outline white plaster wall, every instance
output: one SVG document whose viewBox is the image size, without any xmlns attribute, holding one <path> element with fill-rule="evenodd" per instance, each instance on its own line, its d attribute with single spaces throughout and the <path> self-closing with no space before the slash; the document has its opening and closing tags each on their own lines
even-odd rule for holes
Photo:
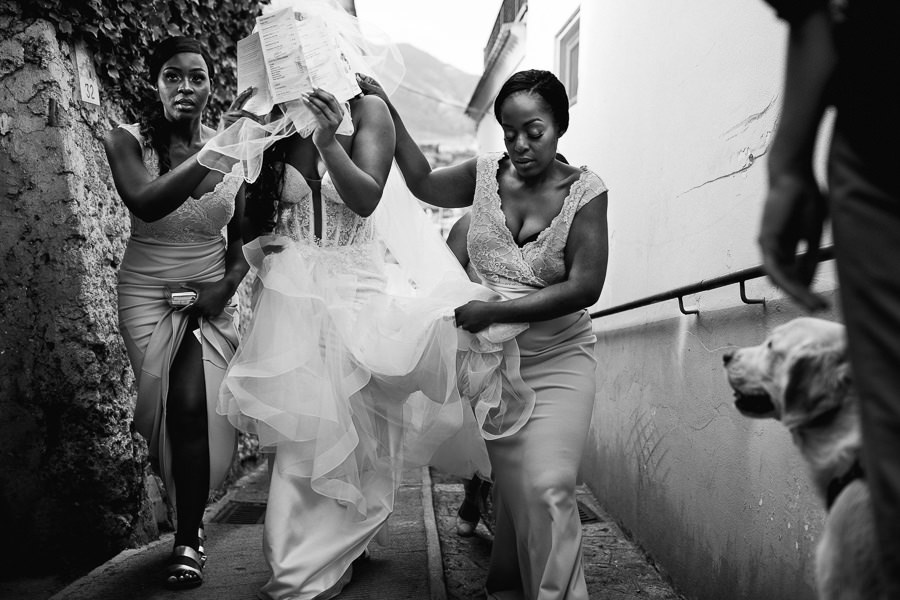
<svg viewBox="0 0 900 600">
<path fill-rule="evenodd" d="M 718 600 L 722 599 L 813 600 L 813 555 L 825 514 L 810 485 L 807 470 L 786 429 L 774 420 L 751 420 L 734 410 L 732 393 L 725 380 L 721 356 L 730 347 L 760 343 L 768 329 L 798 315 L 795 309 L 780 300 L 763 307 L 741 307 L 701 313 L 700 317 L 676 316 L 629 327 L 600 329 L 595 352 L 598 359 L 597 398 L 581 476 L 605 506 L 673 580 L 677 588 L 689 599 Z"/>
<path fill-rule="evenodd" d="M 542 69 L 556 72 L 555 65 L 555 49 L 554 38 L 570 20 L 572 16 L 582 6 L 580 0 L 541 0 L 533 1 L 529 0 L 527 19 L 528 32 L 526 57 L 523 61 L 521 69 Z"/>
<path fill-rule="evenodd" d="M 497 122 L 493 112 L 493 100 L 482 120 L 477 123 L 476 130 L 476 144 L 480 153 L 505 151 L 502 128 Z M 523 62 L 527 48 L 526 44 L 519 43 L 515 50 L 501 55 L 491 72 L 489 85 L 495 96 L 507 78 L 515 72 L 525 68 Z"/>
<path fill-rule="evenodd" d="M 611 258 L 606 286 L 597 308 L 608 307 L 759 264 L 760 259 L 755 240 L 765 189 L 766 155 L 779 114 L 786 30 L 762 0 L 532 0 L 529 4 L 526 55 L 515 68 L 555 69 L 555 36 L 577 8 L 580 12 L 580 90 L 560 149 L 571 162 L 591 166 L 609 185 Z M 736 285 L 684 299 L 702 310 L 700 317 L 680 315 L 675 300 L 596 320 L 599 391 L 582 475 L 601 501 L 674 579 L 687 598 L 813 599 L 812 555 L 824 514 L 808 483 L 808 476 L 786 430 L 774 421 L 749 421 L 735 412 L 720 357 L 727 348 L 758 343 L 770 328 L 800 313 L 763 278 L 747 282 L 748 295 L 767 298 L 766 307 L 742 305 Z M 502 149 L 501 133 L 488 115 L 478 128 L 481 150 Z M 822 265 L 815 287 L 832 298 L 837 283 L 831 264 Z"/>
<path fill-rule="evenodd" d="M 573 126 L 566 142 L 608 182 L 612 202 L 610 216 L 613 260 L 610 265 L 609 285 L 600 306 L 611 305 L 753 264 L 759 259 L 753 240 L 765 173 L 757 158 L 763 156 L 777 117 L 783 33 L 760 1 L 689 0 L 681 1 L 586 3 L 582 10 L 582 99 L 572 111 Z"/>
<path fill-rule="evenodd" d="M 578 103 L 572 107 L 570 132 L 561 141 L 561 150 L 574 161 L 588 164 L 602 176 L 610 188 L 611 259 L 608 285 L 598 306 L 605 307 L 760 263 L 755 238 L 764 193 L 765 155 L 779 115 L 785 29 L 761 0 L 658 0 L 654 2 L 585 2 L 581 8 L 581 77 Z M 708 308 L 727 307 L 735 300 L 734 292 L 691 299 Z M 762 280 L 750 283 L 751 292 L 771 298 L 781 295 Z M 531 16 L 549 32 L 554 28 L 549 19 L 534 8 Z M 529 46 L 552 47 L 552 37 L 541 43 L 533 29 L 529 29 Z M 824 271 L 821 289 L 833 289 L 833 275 Z M 671 307 L 664 307 L 649 317 L 670 315 Z"/>
<path fill-rule="evenodd" d="M 502 152 L 506 150 L 503 141 L 503 133 L 502 129 L 496 121 L 491 110 L 478 124 L 476 134 L 476 142 L 479 153 L 494 152 Z"/>
</svg>

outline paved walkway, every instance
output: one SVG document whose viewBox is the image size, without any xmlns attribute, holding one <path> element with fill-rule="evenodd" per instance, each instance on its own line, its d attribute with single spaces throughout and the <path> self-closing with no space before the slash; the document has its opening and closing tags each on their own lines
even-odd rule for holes
<svg viewBox="0 0 900 600">
<path fill-rule="evenodd" d="M 462 538 L 455 535 L 455 511 L 463 495 L 462 484 L 423 469 L 406 472 L 389 525 L 389 542 L 387 546 L 371 545 L 371 560 L 355 565 L 353 580 L 340 596 L 340 600 L 476 600 L 485 598 L 481 590 L 490 552 L 491 533 L 481 524 L 474 537 Z M 224 497 L 209 508 L 206 515 L 209 561 L 206 567 L 204 584 L 196 589 L 176 592 L 168 591 L 160 582 L 172 543 L 171 533 L 143 548 L 125 551 L 52 596 L 51 600 L 151 600 L 162 599 L 195 600 L 251 600 L 268 576 L 262 553 L 262 518 L 269 479 L 264 465 L 239 481 Z M 586 488 L 581 488 L 578 495 L 579 503 L 597 518 L 583 524 L 585 537 L 585 568 L 590 595 L 596 600 L 679 600 L 678 596 L 609 518 Z"/>
<path fill-rule="evenodd" d="M 622 531 L 602 508 L 586 486 L 580 486 L 577 491 L 577 499 L 582 517 L 585 574 L 590 598 L 594 600 L 682 600 L 656 569 Z M 491 532 L 481 523 L 477 526 L 475 537 L 463 538 L 455 535 L 456 510 L 465 495 L 462 484 L 435 474 L 433 489 L 448 600 L 482 600 L 486 597 L 480 589 L 485 579 L 491 550 Z"/>
</svg>

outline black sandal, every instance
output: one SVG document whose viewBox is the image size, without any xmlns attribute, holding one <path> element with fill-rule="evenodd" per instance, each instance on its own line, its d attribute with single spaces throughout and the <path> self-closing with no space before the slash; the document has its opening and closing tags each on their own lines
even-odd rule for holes
<svg viewBox="0 0 900 600">
<path fill-rule="evenodd" d="M 204 547 L 206 539 L 205 532 L 203 525 L 200 525 L 198 532 L 198 546 L 197 551 L 199 555 L 201 568 L 204 568 L 208 558 Z"/>
<path fill-rule="evenodd" d="M 174 547 L 167 569 L 166 585 L 171 589 L 187 589 L 196 587 L 202 584 L 203 580 L 202 573 L 203 567 L 200 554 L 190 546 L 182 545 Z"/>
</svg>

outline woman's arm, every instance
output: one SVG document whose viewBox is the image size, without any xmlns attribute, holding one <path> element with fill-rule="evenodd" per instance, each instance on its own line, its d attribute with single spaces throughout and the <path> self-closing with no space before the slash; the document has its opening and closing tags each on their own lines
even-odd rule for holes
<svg viewBox="0 0 900 600">
<path fill-rule="evenodd" d="M 191 157 L 175 168 L 159 177 L 153 178 L 144 166 L 141 146 L 134 136 L 122 128 L 116 128 L 106 135 L 103 142 L 109 164 L 117 191 L 128 209 L 142 220 L 150 222 L 155 221 L 174 211 L 187 200 L 191 193 L 203 180 L 210 170 L 198 163 L 195 157 Z"/>
<path fill-rule="evenodd" d="M 589 307 L 597 301 L 603 288 L 607 271 L 608 257 L 607 192 L 603 192 L 584 205 L 576 214 L 571 225 L 565 248 L 566 280 L 552 285 L 524 297 L 513 300 L 497 302 L 473 301 L 456 309 L 456 324 L 469 332 L 477 332 L 494 323 L 510 323 L 548 320 Z"/>
<path fill-rule="evenodd" d="M 244 198 L 244 186 L 242 185 L 235 198 L 235 207 L 234 214 L 227 226 L 227 247 L 225 257 L 225 272 L 223 278 L 218 281 L 210 282 L 192 282 L 184 284 L 184 288 L 193 290 L 198 293 L 197 300 L 190 308 L 191 312 L 206 317 L 216 316 L 222 312 L 230 299 L 234 294 L 249 269 L 249 265 L 244 257 L 243 250 L 242 223 L 245 203 Z"/>
<path fill-rule="evenodd" d="M 813 158 L 816 137 L 823 114 L 829 103 L 829 90 L 838 60 L 829 16 L 824 6 L 791 22 L 787 54 L 782 115 L 770 149 L 768 162 L 769 188 L 764 207 L 759 237 L 765 271 L 774 282 L 809 311 L 826 308 L 827 302 L 808 288 L 819 263 L 818 251 L 824 221 L 827 216 L 827 204 L 814 177 Z M 805 242 L 808 252 L 798 261 L 796 253 L 801 241 Z"/>
<path fill-rule="evenodd" d="M 472 158 L 455 165 L 433 169 L 406 128 L 399 114 L 393 105 L 389 103 L 388 107 L 397 133 L 396 140 L 395 157 L 409 189 L 419 199 L 432 205 L 445 208 L 458 208 L 472 205 L 476 187 L 476 170 L 477 158 Z"/>
<path fill-rule="evenodd" d="M 417 198 L 432 205 L 445 208 L 456 208 L 472 205 L 476 184 L 476 159 L 472 158 L 459 164 L 434 170 L 405 126 L 401 117 L 381 86 L 372 79 L 362 75 L 358 75 L 359 84 L 364 93 L 381 98 L 387 106 L 396 132 L 396 145 L 394 154 L 407 186 Z"/>
<path fill-rule="evenodd" d="M 466 269 L 469 263 L 469 259 L 467 245 L 467 236 L 471 218 L 471 212 L 467 212 L 456 221 L 449 231 L 446 243 L 462 267 Z"/>
<path fill-rule="evenodd" d="M 362 97 L 353 102 L 355 130 L 349 154 L 334 136 L 341 121 L 343 110 L 333 95 L 322 90 L 317 90 L 305 98 L 307 104 L 316 116 L 318 124 L 312 138 L 338 192 L 346 205 L 359 215 L 366 217 L 372 214 L 380 201 L 391 165 L 394 145 L 394 131 L 386 107 L 378 98 Z"/>
<path fill-rule="evenodd" d="M 130 211 L 143 220 L 149 222 L 155 221 L 171 213 L 184 203 L 209 172 L 209 169 L 200 164 L 194 155 L 175 168 L 158 177 L 151 176 L 144 165 L 141 145 L 132 134 L 121 128 L 115 128 L 104 137 L 103 144 L 118 193 Z M 256 92 L 253 88 L 249 88 L 236 97 L 222 117 L 221 121 L 225 127 L 243 117 L 259 118 L 243 110 L 244 103 Z"/>
</svg>

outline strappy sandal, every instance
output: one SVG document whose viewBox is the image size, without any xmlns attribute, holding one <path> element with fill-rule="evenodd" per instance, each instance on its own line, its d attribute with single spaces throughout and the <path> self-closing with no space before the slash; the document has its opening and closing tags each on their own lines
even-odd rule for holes
<svg viewBox="0 0 900 600">
<path fill-rule="evenodd" d="M 174 548 L 167 569 L 166 585 L 171 589 L 185 589 L 197 587 L 203 583 L 201 558 L 199 553 L 188 545 L 181 545 Z"/>
<path fill-rule="evenodd" d="M 199 555 L 201 568 L 204 568 L 208 558 L 204 547 L 206 539 L 205 532 L 203 525 L 201 525 L 198 530 L 198 546 L 197 551 Z"/>
</svg>

